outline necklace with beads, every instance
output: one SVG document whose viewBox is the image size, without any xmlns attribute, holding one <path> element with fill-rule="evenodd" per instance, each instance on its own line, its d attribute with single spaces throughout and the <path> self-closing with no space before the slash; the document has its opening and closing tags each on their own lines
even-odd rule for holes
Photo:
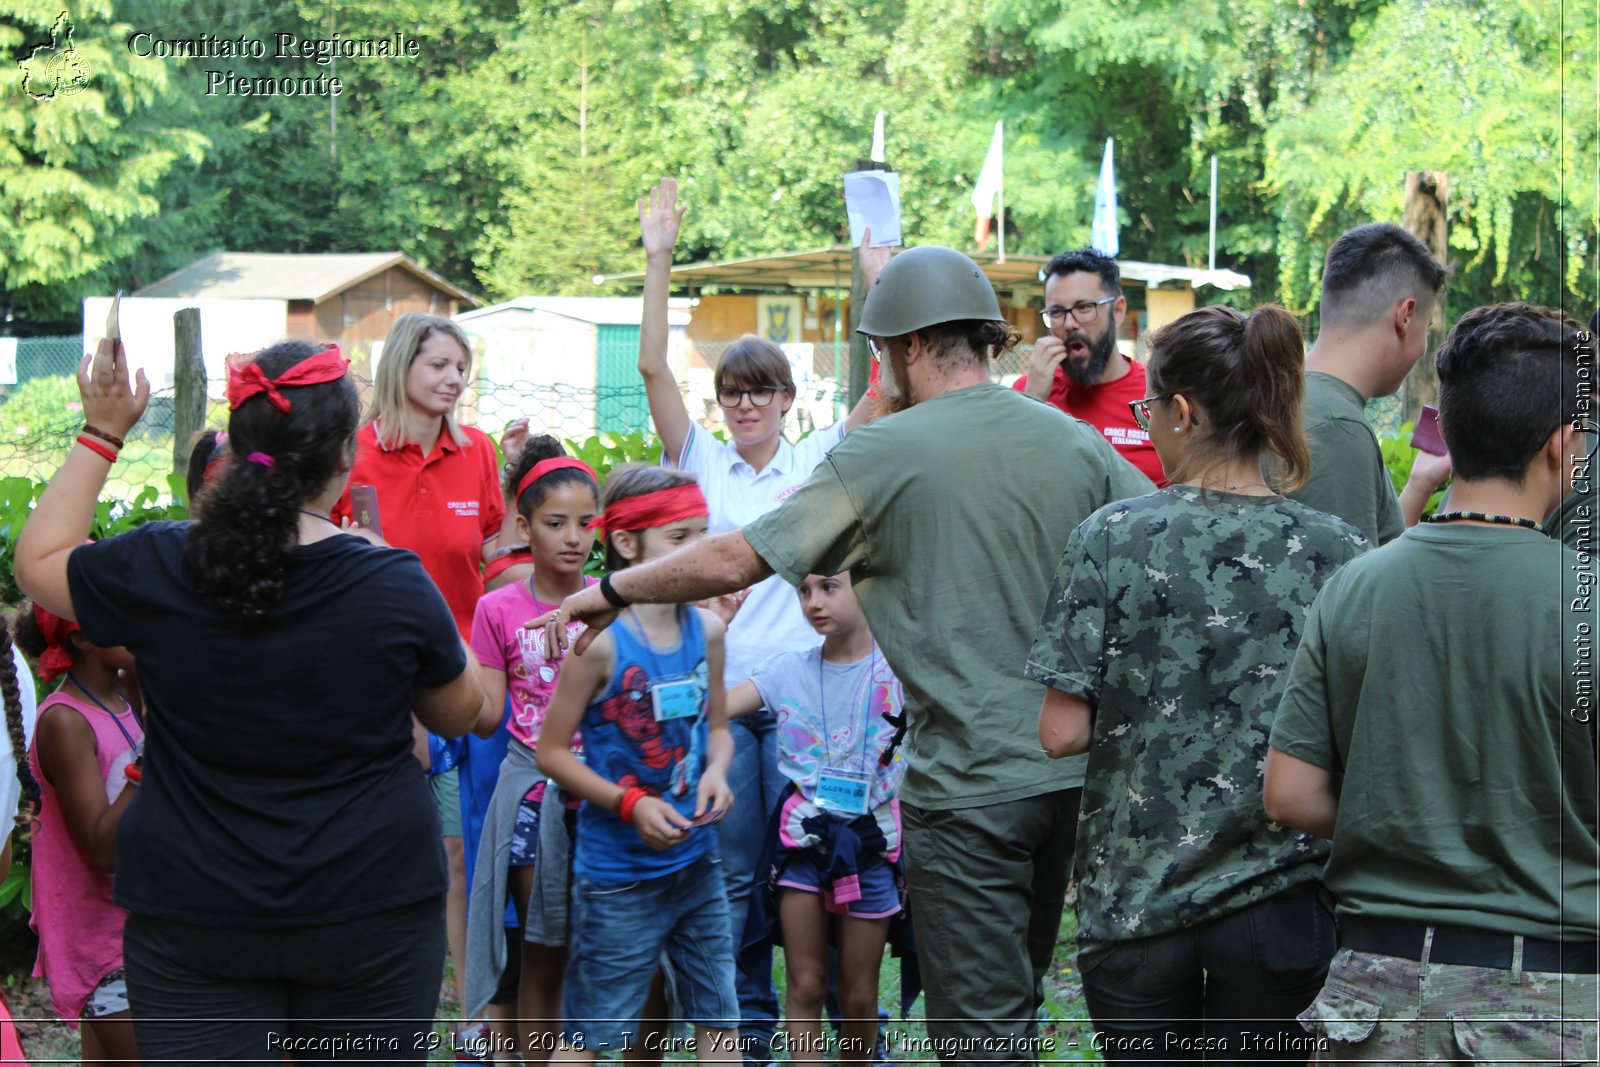
<svg viewBox="0 0 1600 1067">
<path fill-rule="evenodd" d="M 1453 521 L 1473 521 L 1499 525 L 1520 527 L 1540 532 L 1540 525 L 1528 518 L 1468 511 L 1450 511 L 1427 516 L 1424 520 L 1431 523 L 1439 523 Z"/>
</svg>

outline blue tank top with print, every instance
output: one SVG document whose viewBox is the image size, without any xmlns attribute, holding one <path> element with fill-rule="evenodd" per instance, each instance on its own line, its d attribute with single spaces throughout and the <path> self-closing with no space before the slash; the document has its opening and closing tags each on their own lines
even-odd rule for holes
<svg viewBox="0 0 1600 1067">
<path fill-rule="evenodd" d="M 693 816 L 707 746 L 705 634 L 696 609 L 680 605 L 677 615 L 681 637 L 677 646 L 666 650 L 652 647 L 626 612 L 610 629 L 615 652 L 613 673 L 603 692 L 586 710 L 581 725 L 587 765 L 607 780 L 627 788 L 638 786 L 669 802 L 687 819 Z M 660 853 L 650 849 L 632 826 L 622 822 L 614 812 L 586 803 L 580 809 L 574 868 L 576 874 L 601 883 L 618 883 L 663 876 L 682 869 L 716 848 L 712 828 L 691 829 L 686 842 Z M 657 704 L 670 711 L 692 712 L 680 717 L 657 719 Z M 664 689 L 658 698 L 651 690 Z"/>
</svg>

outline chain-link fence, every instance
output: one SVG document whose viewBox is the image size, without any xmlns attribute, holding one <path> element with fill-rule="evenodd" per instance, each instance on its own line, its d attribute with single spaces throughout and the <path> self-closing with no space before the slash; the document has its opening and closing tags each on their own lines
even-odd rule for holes
<svg viewBox="0 0 1600 1067">
<path fill-rule="evenodd" d="M 0 386 L 0 476 L 49 477 L 62 463 L 82 422 L 75 377 L 76 366 L 83 353 L 81 336 L 21 339 L 16 346 L 16 385 Z M 643 385 L 583 386 L 527 382 L 500 383 L 475 380 L 462 398 L 460 418 L 495 436 L 514 419 L 528 418 L 534 432 L 580 441 L 596 433 L 654 432 Z M 150 485 L 164 496 L 170 491 L 168 475 L 173 472 L 174 397 L 170 388 L 154 392 L 147 415 L 134 429 L 109 479 L 107 495 L 127 497 Z M 846 413 L 849 349 L 820 342 L 794 367 L 798 394 L 785 427 L 791 438 L 832 423 Z M 691 416 L 713 430 L 722 426 L 710 369 L 726 345 L 700 342 L 679 381 Z M 1400 434 L 1404 408 L 1398 397 L 1379 398 L 1367 404 L 1367 417 L 1380 436 Z M 993 377 L 1008 384 L 1025 368 L 1031 347 L 1023 344 L 994 360 Z M 206 424 L 220 428 L 226 424 L 226 405 L 214 400 L 208 404 Z M 364 399 L 371 383 L 358 379 Z"/>
</svg>

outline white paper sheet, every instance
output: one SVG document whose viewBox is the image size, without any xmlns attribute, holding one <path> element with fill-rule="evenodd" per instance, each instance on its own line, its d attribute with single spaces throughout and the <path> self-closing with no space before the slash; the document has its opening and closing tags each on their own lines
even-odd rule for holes
<svg viewBox="0 0 1600 1067">
<path fill-rule="evenodd" d="M 899 246 L 902 242 L 898 173 L 876 169 L 847 173 L 844 177 L 845 198 L 852 247 L 860 247 L 864 230 L 870 226 L 873 247 Z"/>
</svg>

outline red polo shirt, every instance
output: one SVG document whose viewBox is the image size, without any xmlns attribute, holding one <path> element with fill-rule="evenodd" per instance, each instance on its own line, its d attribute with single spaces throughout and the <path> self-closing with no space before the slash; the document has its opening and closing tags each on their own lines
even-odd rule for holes
<svg viewBox="0 0 1600 1067">
<path fill-rule="evenodd" d="M 412 441 L 392 450 L 381 447 L 373 423 L 358 432 L 358 449 L 349 484 L 375 486 L 383 536 L 389 544 L 414 551 L 447 601 L 462 637 L 469 637 L 475 606 L 482 593 L 482 543 L 497 536 L 505 515 L 494 445 L 480 430 L 466 426 L 467 445 L 458 445 L 448 431 L 443 432 L 427 458 Z M 348 488 L 331 515 L 336 523 L 351 513 Z"/>
<path fill-rule="evenodd" d="M 1128 404 L 1146 397 L 1146 375 L 1144 366 L 1130 359 L 1130 371 L 1114 381 L 1092 386 L 1078 385 L 1058 366 L 1047 400 L 1067 413 L 1099 428 L 1116 450 L 1158 486 L 1164 486 L 1167 482 L 1159 457 L 1146 431 L 1138 428 Z M 1025 392 L 1028 377 L 1024 374 L 1014 382 L 1013 388 Z"/>
</svg>

